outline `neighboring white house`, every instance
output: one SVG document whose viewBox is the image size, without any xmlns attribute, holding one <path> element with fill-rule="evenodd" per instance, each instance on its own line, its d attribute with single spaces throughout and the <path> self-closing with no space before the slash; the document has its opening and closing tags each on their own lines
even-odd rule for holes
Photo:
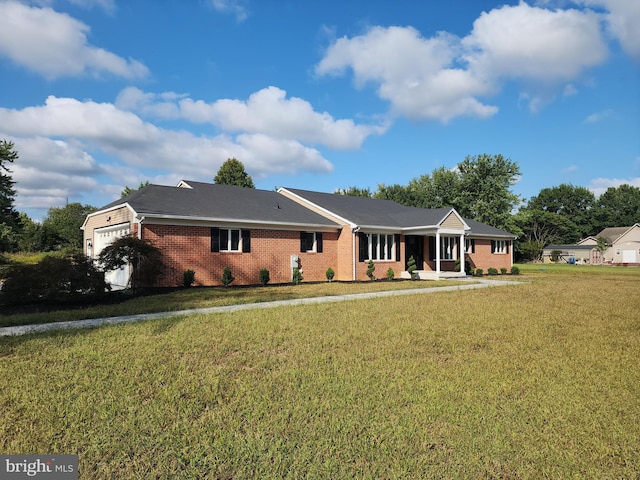
<svg viewBox="0 0 640 480">
<path fill-rule="evenodd" d="M 556 262 L 565 263 L 613 264 L 617 265 L 628 264 L 640 264 L 640 222 L 630 227 L 620 227 L 606 228 L 596 235 L 588 237 L 573 245 L 549 245 L 543 249 L 543 261 L 548 264 L 557 256 Z M 596 248 L 599 238 L 604 238 L 607 243 L 607 249 L 602 256 Z"/>
</svg>

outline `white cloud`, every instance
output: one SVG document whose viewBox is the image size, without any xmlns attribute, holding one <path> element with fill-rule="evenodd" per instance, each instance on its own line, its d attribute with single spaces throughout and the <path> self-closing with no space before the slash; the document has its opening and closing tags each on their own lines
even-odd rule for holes
<svg viewBox="0 0 640 480">
<path fill-rule="evenodd" d="M 613 36 L 618 39 L 622 47 L 635 61 L 640 63 L 640 21 L 640 3 L 636 0 L 577 0 L 578 3 L 596 7 L 602 7 L 609 11 L 605 15 L 609 33 Z"/>
<path fill-rule="evenodd" d="M 610 110 L 605 110 L 603 111 L 594 113 L 589 115 L 584 119 L 584 123 L 597 123 L 608 117 L 612 115 L 613 112 Z"/>
<path fill-rule="evenodd" d="M 505 6 L 482 14 L 474 23 L 472 33 L 461 41 L 468 51 L 465 57 L 474 73 L 486 78 L 516 78 L 528 81 L 557 82 L 569 81 L 576 78 L 586 69 L 600 64 L 606 59 L 608 50 L 601 36 L 598 14 L 573 10 L 557 10 L 553 11 L 521 3 L 516 6 Z"/>
<path fill-rule="evenodd" d="M 210 0 L 212 7 L 216 10 L 223 13 L 229 13 L 233 14 L 236 18 L 238 22 L 242 22 L 247 18 L 249 14 L 249 10 L 246 6 L 246 2 L 242 0 Z"/>
<path fill-rule="evenodd" d="M 197 136 L 189 132 L 164 129 L 144 121 L 134 113 L 121 110 L 109 103 L 102 103 L 50 96 L 44 105 L 24 108 L 20 110 L 0 108 L 0 132 L 3 138 L 14 139 L 20 158 L 13 169 L 18 193 L 16 205 L 22 208 L 40 208 L 63 205 L 68 197 L 74 198 L 100 189 L 97 178 L 101 179 L 100 183 L 120 186 L 108 189 L 109 193 L 119 192 L 126 185 L 133 186 L 146 179 L 171 178 L 175 180 L 182 178 L 210 181 L 225 160 L 234 157 L 242 160 L 249 174 L 259 179 L 273 173 L 293 174 L 300 171 L 329 172 L 333 167 L 317 149 L 307 147 L 295 140 L 279 138 L 264 134 L 244 134 L 234 137 L 224 134 L 213 136 Z"/>
<path fill-rule="evenodd" d="M 335 149 L 358 149 L 367 137 L 373 134 L 382 134 L 388 129 L 388 124 L 374 125 L 358 125 L 351 119 L 335 119 L 327 112 L 316 112 L 310 103 L 300 98 L 293 97 L 287 98 L 286 91 L 272 86 L 252 94 L 246 101 L 233 99 L 221 99 L 211 103 L 188 98 L 184 95 L 168 92 L 160 94 L 146 93 L 135 87 L 129 87 L 121 92 L 116 102 L 118 107 L 154 117 L 169 119 L 182 118 L 194 123 L 209 123 L 227 132 L 242 132 L 256 134 L 264 134 L 285 140 L 293 139 L 301 142 L 322 145 Z"/>
<path fill-rule="evenodd" d="M 446 122 L 458 116 L 489 117 L 497 113 L 498 109 L 482 100 L 499 92 L 503 82 L 517 81 L 524 87 L 521 98 L 527 98 L 534 112 L 555 98 L 556 92 L 578 78 L 587 70 L 604 62 L 608 54 L 608 49 L 602 38 L 598 15 L 590 11 L 544 9 L 521 3 L 516 6 L 504 6 L 483 14 L 474 22 L 472 32 L 463 39 L 442 32 L 430 38 L 424 38 L 412 27 L 374 27 L 363 35 L 335 40 L 328 48 L 315 70 L 318 75 L 343 75 L 347 69 L 352 70 L 356 86 L 361 87 L 368 83 L 376 85 L 378 95 L 391 103 L 392 112 L 414 119 L 434 119 Z M 564 92 L 575 92 L 574 86 Z"/>
<path fill-rule="evenodd" d="M 596 197 L 598 197 L 605 192 L 608 188 L 613 187 L 617 188 L 621 185 L 626 184 L 640 188 L 640 177 L 636 177 L 634 178 L 623 179 L 613 178 L 597 178 L 592 180 L 587 188 L 593 192 Z"/>
<path fill-rule="evenodd" d="M 365 34 L 349 39 L 345 37 L 339 39 L 330 46 L 315 70 L 318 75 L 342 75 L 347 68 L 352 69 L 357 87 L 370 82 L 378 85 L 378 96 L 390 101 L 394 112 L 415 119 L 439 119 L 445 122 L 459 115 L 486 117 L 496 114 L 497 108 L 480 102 L 476 97 L 491 93 L 493 87 L 465 70 L 455 67 L 459 48 L 459 40 L 451 35 L 441 34 L 429 39 L 424 38 L 414 28 L 392 27 L 388 28 L 374 27 Z"/>
<path fill-rule="evenodd" d="M 90 27 L 66 14 L 57 12 L 47 7 L 43 8 L 31 7 L 12 0 L 0 3 L 0 55 L 5 56 L 17 63 L 49 79 L 53 79 L 66 76 L 76 76 L 88 74 L 97 75 L 105 73 L 130 79 L 144 77 L 149 73 L 147 67 L 135 60 L 127 60 L 106 50 L 88 44 L 87 35 Z"/>
</svg>

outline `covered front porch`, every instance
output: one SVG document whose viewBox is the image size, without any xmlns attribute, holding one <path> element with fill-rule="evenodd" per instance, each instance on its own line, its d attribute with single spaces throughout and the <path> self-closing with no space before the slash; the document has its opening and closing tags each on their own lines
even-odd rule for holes
<svg viewBox="0 0 640 480">
<path fill-rule="evenodd" d="M 433 280 L 466 277 L 464 256 L 466 251 L 465 232 L 469 228 L 463 220 L 452 212 L 449 217 L 438 227 L 412 232 L 405 235 L 405 270 L 401 272 L 401 278 L 411 278 L 410 274 L 406 269 L 410 257 L 415 258 L 417 270 L 413 273 L 418 274 L 418 279 Z"/>
</svg>

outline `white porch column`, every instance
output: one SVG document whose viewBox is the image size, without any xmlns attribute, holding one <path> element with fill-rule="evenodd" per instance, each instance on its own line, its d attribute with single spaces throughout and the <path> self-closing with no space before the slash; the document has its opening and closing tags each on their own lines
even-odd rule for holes
<svg viewBox="0 0 640 480">
<path fill-rule="evenodd" d="M 441 258 L 440 251 L 440 234 L 438 230 L 436 233 L 436 238 L 435 242 L 436 250 L 435 255 L 436 253 L 436 271 L 439 277 L 440 269 L 441 271 L 440 260 L 440 256 Z"/>
<path fill-rule="evenodd" d="M 460 271 L 461 273 L 465 272 L 465 240 L 464 233 L 460 235 L 460 246 L 459 250 L 460 254 Z"/>
</svg>

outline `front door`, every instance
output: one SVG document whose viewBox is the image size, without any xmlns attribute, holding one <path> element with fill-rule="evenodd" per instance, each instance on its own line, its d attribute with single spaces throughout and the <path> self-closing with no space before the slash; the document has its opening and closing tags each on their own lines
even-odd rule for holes
<svg viewBox="0 0 640 480">
<path fill-rule="evenodd" d="M 416 262 L 417 270 L 424 270 L 424 237 L 419 235 L 406 235 L 405 238 L 405 269 L 406 267 L 406 263 L 412 255 Z"/>
</svg>

